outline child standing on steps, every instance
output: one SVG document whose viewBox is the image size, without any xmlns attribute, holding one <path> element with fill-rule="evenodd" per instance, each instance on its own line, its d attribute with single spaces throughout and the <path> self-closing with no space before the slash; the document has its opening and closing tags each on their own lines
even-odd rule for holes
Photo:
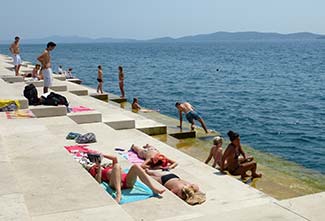
<svg viewBox="0 0 325 221">
<path fill-rule="evenodd" d="M 220 168 L 222 157 L 222 146 L 223 140 L 222 142 L 222 137 L 218 136 L 216 136 L 213 141 L 213 146 L 211 147 L 210 154 L 205 162 L 207 165 L 212 158 L 213 156 L 214 160 L 212 167 L 216 168 L 217 163 Z"/>
<path fill-rule="evenodd" d="M 99 93 L 103 94 L 103 88 L 102 90 L 103 86 L 103 74 L 101 65 L 98 66 L 98 71 L 97 82 L 98 80 L 97 93 L 101 92 Z"/>
</svg>

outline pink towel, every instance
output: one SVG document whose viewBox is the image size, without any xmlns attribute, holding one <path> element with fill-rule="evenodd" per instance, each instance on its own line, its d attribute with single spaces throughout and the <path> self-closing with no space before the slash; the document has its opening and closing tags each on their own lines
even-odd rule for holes
<svg viewBox="0 0 325 221">
<path fill-rule="evenodd" d="M 73 112 L 82 112 L 89 111 L 93 111 L 94 109 L 82 106 L 75 106 L 77 107 L 72 107 L 71 110 Z"/>
<path fill-rule="evenodd" d="M 88 153 L 91 152 L 96 152 L 96 151 L 86 148 L 88 145 L 75 145 L 73 146 L 64 146 L 67 151 L 72 154 L 78 157 L 82 157 L 83 155 Z"/>
<path fill-rule="evenodd" d="M 127 154 L 127 159 L 130 163 L 135 164 L 141 164 L 145 161 L 143 159 L 139 158 L 137 154 L 136 153 L 132 151 L 128 151 Z"/>
</svg>

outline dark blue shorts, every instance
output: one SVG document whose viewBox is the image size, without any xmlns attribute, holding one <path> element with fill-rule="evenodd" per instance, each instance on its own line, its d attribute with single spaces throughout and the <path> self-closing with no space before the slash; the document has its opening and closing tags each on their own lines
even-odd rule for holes
<svg viewBox="0 0 325 221">
<path fill-rule="evenodd" d="M 192 124 L 194 123 L 194 120 L 199 120 L 201 118 L 199 114 L 198 113 L 194 111 L 191 111 L 187 113 L 186 116 L 187 120 Z"/>
</svg>

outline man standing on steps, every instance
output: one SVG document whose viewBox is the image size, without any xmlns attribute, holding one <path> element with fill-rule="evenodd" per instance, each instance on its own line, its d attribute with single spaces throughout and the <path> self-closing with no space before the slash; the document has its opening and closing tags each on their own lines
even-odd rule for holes
<svg viewBox="0 0 325 221">
<path fill-rule="evenodd" d="M 13 57 L 13 62 L 15 70 L 15 75 L 18 76 L 19 74 L 19 70 L 22 62 L 21 59 L 20 55 L 19 42 L 20 38 L 17 36 L 16 35 L 14 42 L 11 44 L 9 49 Z"/>
<path fill-rule="evenodd" d="M 178 127 L 182 128 L 182 112 L 184 112 L 187 119 L 191 125 L 191 130 L 194 130 L 195 126 L 194 125 L 194 120 L 196 120 L 200 122 L 203 128 L 206 133 L 209 133 L 206 126 L 204 121 L 200 115 L 196 112 L 195 112 L 193 107 L 190 103 L 186 102 L 182 103 L 178 102 L 177 101 L 175 105 L 179 112 L 180 126 Z"/>
<path fill-rule="evenodd" d="M 52 86 L 52 75 L 51 62 L 50 51 L 52 51 L 56 46 L 57 45 L 53 42 L 49 42 L 47 45 L 47 47 L 45 50 L 37 59 L 42 65 L 42 69 L 41 69 L 43 76 L 44 82 L 43 93 L 47 93 L 48 92 L 48 88 Z"/>
</svg>

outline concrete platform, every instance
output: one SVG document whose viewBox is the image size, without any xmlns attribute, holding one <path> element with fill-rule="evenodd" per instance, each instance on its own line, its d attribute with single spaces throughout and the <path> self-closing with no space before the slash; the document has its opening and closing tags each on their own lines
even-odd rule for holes
<svg viewBox="0 0 325 221">
<path fill-rule="evenodd" d="M 151 135 L 155 135 L 166 134 L 167 132 L 167 126 L 162 124 L 158 123 L 155 121 L 148 119 L 146 120 L 137 120 L 136 123 L 135 128 L 141 131 L 146 134 Z"/>
<path fill-rule="evenodd" d="M 92 97 L 93 97 L 102 101 L 108 102 L 109 101 L 109 97 L 107 93 L 100 94 L 98 93 L 92 93 L 88 95 Z"/>
<path fill-rule="evenodd" d="M 7 82 L 10 83 L 23 82 L 24 80 L 22 76 L 1 76 L 2 79 Z"/>
<path fill-rule="evenodd" d="M 37 118 L 46 117 L 64 116 L 67 115 L 67 111 L 66 107 L 62 105 L 56 106 L 51 106 L 40 105 L 36 106 L 30 106 L 29 108 Z"/>
<path fill-rule="evenodd" d="M 102 116 L 100 112 L 94 111 L 86 111 L 88 112 L 72 113 L 68 113 L 67 116 L 74 121 L 79 124 L 89 123 L 102 122 Z"/>
<path fill-rule="evenodd" d="M 82 82 L 83 81 L 77 78 L 73 78 L 71 79 L 66 79 L 67 81 L 73 83 L 77 84 L 81 84 Z"/>
<path fill-rule="evenodd" d="M 7 99 L 18 100 L 20 104 L 20 108 L 25 109 L 29 108 L 28 107 L 28 101 L 23 95 L 23 91 L 19 89 L 21 88 L 15 86 L 15 84 L 10 84 L 6 82 L 2 79 L 0 77 L 0 99 Z M 22 83 L 21 84 L 22 86 Z"/>
<path fill-rule="evenodd" d="M 53 78 L 61 81 L 65 81 L 66 79 L 67 78 L 63 75 L 55 74 L 53 74 Z"/>
<path fill-rule="evenodd" d="M 150 122 L 143 116 L 122 109 L 115 105 L 103 102 L 89 96 L 78 96 L 65 91 L 61 93 L 68 98 L 72 105 L 81 105 L 92 108 L 97 112 L 102 114 L 103 122 L 78 124 L 68 116 L 49 117 L 15 120 L 0 120 L 0 219 L 5 220 L 112 220 L 210 220 L 218 219 L 223 220 L 323 220 L 322 212 L 324 195 L 279 202 L 275 199 L 229 176 L 222 174 L 217 170 L 155 139 L 140 131 L 141 125 L 145 127 L 149 125 L 160 126 L 155 121 Z M 160 152 L 172 159 L 177 160 L 178 166 L 172 171 L 183 179 L 198 184 L 201 190 L 206 193 L 207 200 L 204 204 L 196 206 L 190 206 L 170 191 L 166 191 L 161 198 L 155 197 L 145 200 L 122 205 L 118 205 L 79 164 L 72 159 L 63 146 L 76 144 L 74 140 L 66 140 L 65 136 L 71 131 L 81 133 L 92 132 L 96 134 L 97 142 L 88 147 L 102 152 L 116 155 L 123 168 L 130 168 L 130 163 L 114 151 L 115 146 L 128 150 L 132 144 L 141 145 L 148 143 L 158 148 Z M 0 95 L 10 94 L 16 96 L 21 96 L 21 90 L 25 84 L 21 82 L 10 85 L 0 80 Z M 123 120 L 133 124 L 133 129 L 123 129 Z M 155 186 L 163 187 L 151 178 Z M 307 208 L 313 207 L 310 213 Z M 46 108 L 40 106 L 31 108 Z M 1 56 L 0 58 L 0 72 L 1 70 Z M 115 121 L 120 123 L 114 126 Z M 110 124 L 117 128 L 111 128 Z M 9 92 L 4 92 L 4 88 Z"/>
<path fill-rule="evenodd" d="M 314 194 L 290 199 L 277 202 L 279 205 L 307 219 L 308 220 L 325 220 L 324 206 L 325 204 L 325 192 Z"/>
<path fill-rule="evenodd" d="M 76 106 L 83 106 L 94 109 L 102 114 L 102 121 L 115 129 L 130 129 L 135 128 L 135 120 L 121 113 L 120 108 L 111 105 L 107 103 L 91 97 L 87 96 L 77 96 L 73 94 L 65 92 L 62 93 L 62 95 L 66 96 L 66 97 L 69 101 L 71 107 Z"/>
</svg>

